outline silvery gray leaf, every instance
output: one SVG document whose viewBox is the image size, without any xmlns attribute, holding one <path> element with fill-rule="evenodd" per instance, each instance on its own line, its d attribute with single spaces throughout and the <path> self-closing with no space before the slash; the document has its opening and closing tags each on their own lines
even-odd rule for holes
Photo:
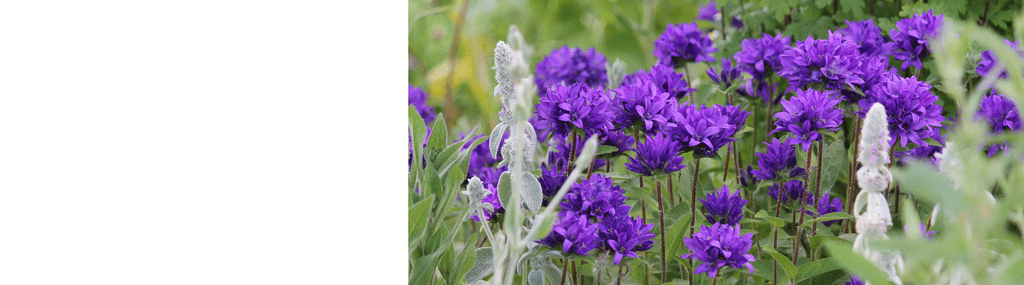
<svg viewBox="0 0 1024 285">
<path fill-rule="evenodd" d="M 522 193 L 523 200 L 528 208 L 535 214 L 540 210 L 543 198 L 543 195 L 541 185 L 536 176 L 526 171 L 523 175 L 523 186 Z"/>
<path fill-rule="evenodd" d="M 493 157 L 497 157 L 497 153 L 499 150 L 499 146 L 503 135 L 508 128 L 508 125 L 504 122 L 500 122 L 492 131 L 489 136 L 489 145 L 492 158 Z"/>
<path fill-rule="evenodd" d="M 492 264 L 493 258 L 492 248 L 488 247 L 478 248 L 475 250 L 476 254 L 476 260 L 466 275 L 466 284 L 472 284 L 493 273 L 494 268 Z"/>
</svg>

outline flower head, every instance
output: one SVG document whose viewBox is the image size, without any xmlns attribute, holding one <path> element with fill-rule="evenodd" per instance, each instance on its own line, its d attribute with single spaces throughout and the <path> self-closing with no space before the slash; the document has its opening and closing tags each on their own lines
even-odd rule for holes
<svg viewBox="0 0 1024 285">
<path fill-rule="evenodd" d="M 804 91 L 798 90 L 796 95 L 787 100 L 782 101 L 783 111 L 774 115 L 780 119 L 775 122 L 776 128 L 771 133 L 782 131 L 788 131 L 794 135 L 789 142 L 801 145 L 804 151 L 808 151 L 812 141 L 818 141 L 822 139 L 821 131 L 834 131 L 838 130 L 843 119 L 843 112 L 837 106 L 841 99 L 831 97 L 830 92 L 821 92 L 813 90 Z"/>
<path fill-rule="evenodd" d="M 612 184 L 612 180 L 601 174 L 597 174 L 588 180 L 584 179 L 577 183 L 575 183 L 560 203 L 563 211 L 569 211 L 578 213 L 597 218 L 628 213 L 630 207 L 624 204 L 625 199 L 624 192 L 619 186 Z"/>
<path fill-rule="evenodd" d="M 647 176 L 650 176 L 661 173 L 671 173 L 679 170 L 685 167 L 683 160 L 678 154 L 682 147 L 679 143 L 659 133 L 653 136 L 648 136 L 644 142 L 638 144 L 635 151 L 636 155 L 629 158 L 629 162 L 625 165 L 628 170 Z"/>
<path fill-rule="evenodd" d="M 587 215 L 565 210 L 561 211 L 550 233 L 544 238 L 536 242 L 554 248 L 561 248 L 564 253 L 570 253 L 578 255 L 588 255 L 588 252 L 601 244 L 598 234 L 598 224 L 592 223 Z"/>
<path fill-rule="evenodd" d="M 698 19 L 709 21 L 715 21 L 715 16 L 718 14 L 718 10 L 716 8 L 716 3 L 712 0 L 707 3 L 699 8 L 697 18 Z"/>
<path fill-rule="evenodd" d="M 437 115 L 434 112 L 434 108 L 426 103 L 427 95 L 422 89 L 409 85 L 409 89 L 408 100 L 410 105 L 414 105 L 417 111 L 423 119 L 426 124 L 429 125 L 433 122 Z"/>
<path fill-rule="evenodd" d="M 994 134 L 1000 134 L 1006 131 L 1017 132 L 1022 132 L 1022 120 L 1016 108 L 1016 104 L 1013 100 L 993 91 L 990 95 L 983 97 L 980 103 L 980 107 L 975 116 L 979 119 L 987 121 L 991 128 L 990 132 Z M 988 147 L 987 153 L 988 157 L 992 157 L 1001 150 L 1007 148 L 1007 143 L 994 143 Z"/>
<path fill-rule="evenodd" d="M 602 145 L 615 147 L 617 150 L 613 152 L 600 155 L 599 157 L 616 157 L 634 148 L 632 148 L 636 141 L 634 137 L 627 135 L 621 131 L 617 130 L 607 130 L 599 137 Z"/>
<path fill-rule="evenodd" d="M 753 275 L 753 267 L 750 263 L 755 261 L 754 255 L 746 253 L 751 249 L 753 232 L 741 235 L 739 226 L 731 226 L 715 223 L 711 228 L 701 225 L 701 231 L 696 233 L 691 237 L 684 238 L 684 243 L 691 253 L 680 256 L 685 259 L 697 259 L 704 262 L 695 268 L 695 274 L 708 273 L 709 277 L 714 278 L 720 268 L 727 266 L 738 268 L 747 268 Z"/>
<path fill-rule="evenodd" d="M 632 84 L 639 81 L 650 81 L 662 92 L 668 93 L 672 97 L 678 100 L 696 90 L 689 88 L 687 81 L 683 78 L 683 74 L 676 73 L 673 67 L 665 65 L 655 65 L 651 67 L 651 71 L 639 70 L 634 73 L 625 76 L 620 86 Z"/>
<path fill-rule="evenodd" d="M 778 140 L 777 138 L 772 138 L 772 142 L 766 143 L 767 149 L 765 153 L 756 153 L 759 169 L 752 170 L 751 173 L 756 176 L 758 180 L 774 180 L 786 177 L 796 177 L 804 174 L 805 170 L 797 165 L 795 150 L 792 145 Z"/>
<path fill-rule="evenodd" d="M 733 63 L 729 58 L 722 58 L 720 63 L 721 67 L 720 72 L 715 69 L 714 65 L 711 65 L 710 69 L 706 72 L 712 81 L 720 85 L 722 85 L 723 89 L 727 89 L 731 86 L 734 81 L 740 77 L 740 69 L 736 68 Z"/>
<path fill-rule="evenodd" d="M 737 52 L 734 56 L 740 70 L 753 76 L 753 79 L 760 80 L 765 78 L 768 73 L 775 72 L 782 70 L 781 62 L 779 56 L 790 49 L 790 37 L 782 37 L 781 35 L 771 36 L 767 34 L 763 34 L 759 39 L 744 39 L 741 43 L 741 50 Z"/>
<path fill-rule="evenodd" d="M 993 55 L 992 51 L 988 50 L 981 53 L 981 60 L 976 67 L 976 70 L 980 76 L 984 77 L 997 65 L 998 59 Z M 1004 43 L 1017 51 L 1020 56 L 1024 58 L 1024 50 L 1022 50 L 1019 44 L 1019 39 L 1018 41 L 1010 42 L 1009 40 L 1003 39 Z M 1004 65 L 999 74 L 999 78 L 1007 78 L 1007 73 Z"/>
<path fill-rule="evenodd" d="M 568 87 L 560 84 L 554 86 L 546 96 L 542 96 L 535 112 L 538 116 L 538 128 L 547 136 L 553 136 L 564 139 L 572 130 L 580 130 L 587 136 L 594 134 L 613 127 L 611 120 L 614 114 L 611 110 L 611 104 L 602 87 L 592 88 L 579 82 Z"/>
<path fill-rule="evenodd" d="M 923 68 L 920 59 L 926 50 L 930 52 L 930 49 L 928 41 L 939 36 L 941 27 L 943 22 L 943 14 L 936 16 L 930 11 L 918 14 L 911 17 L 900 20 L 896 22 L 897 29 L 890 30 L 889 35 L 895 45 L 895 50 L 893 54 L 896 59 L 904 61 L 901 65 L 901 69 L 905 70 L 910 66 L 914 66 L 919 69 Z"/>
<path fill-rule="evenodd" d="M 844 21 L 848 26 L 840 30 L 846 39 L 850 40 L 859 45 L 858 49 L 861 54 L 867 57 L 887 56 L 891 54 L 894 43 L 886 41 L 881 34 L 881 29 L 876 26 L 872 19 L 867 19 L 857 22 Z"/>
<path fill-rule="evenodd" d="M 685 62 L 691 62 L 714 61 L 714 59 L 710 54 L 718 50 L 712 47 L 713 43 L 707 35 L 700 31 L 695 23 L 675 25 L 669 23 L 666 29 L 655 42 L 654 55 L 659 58 L 658 64 L 676 67 L 682 66 Z"/>
<path fill-rule="evenodd" d="M 743 207 L 748 201 L 739 195 L 740 190 L 736 189 L 735 193 L 730 193 L 728 187 L 723 185 L 721 189 L 712 193 L 708 193 L 705 199 L 699 199 L 707 212 L 706 217 L 709 223 L 716 223 L 727 224 L 731 226 L 736 226 L 743 217 Z"/>
<path fill-rule="evenodd" d="M 618 264 L 624 256 L 639 258 L 635 252 L 648 250 L 652 248 L 654 235 L 651 231 L 653 224 L 645 224 L 640 216 L 634 219 L 626 215 L 618 215 L 602 219 L 599 228 L 599 236 L 603 242 L 602 247 L 609 251 L 614 252 L 614 263 Z"/>
<path fill-rule="evenodd" d="M 538 93 L 541 97 L 545 96 L 552 87 L 561 83 L 568 86 L 579 82 L 592 88 L 603 87 L 607 82 L 606 60 L 603 54 L 591 48 L 586 51 L 579 48 L 571 48 L 564 46 L 554 50 L 536 65 L 536 76 L 534 80 L 538 88 Z"/>
<path fill-rule="evenodd" d="M 542 194 L 547 197 L 551 197 L 555 195 L 567 178 L 565 175 L 564 170 L 559 168 L 556 164 L 542 163 L 541 166 L 541 175 L 538 179 L 541 185 Z"/>
<path fill-rule="evenodd" d="M 924 139 L 938 135 L 945 117 L 941 115 L 942 107 L 936 104 L 938 97 L 930 93 L 931 85 L 917 80 L 915 77 L 905 78 L 894 74 L 887 82 L 876 85 L 866 93 L 866 97 L 857 103 L 863 110 L 858 112 L 861 116 L 865 115 L 872 104 L 879 103 L 885 107 L 890 132 L 889 134 L 893 139 L 889 142 L 894 144 L 898 136 L 901 147 L 905 147 L 908 141 L 913 142 L 918 145 L 927 145 Z"/>
<path fill-rule="evenodd" d="M 745 120 L 749 112 L 740 110 L 735 110 L 720 106 L 698 108 L 690 103 L 684 103 L 675 114 L 668 130 L 675 140 L 681 143 L 683 152 L 694 151 L 695 155 L 710 157 L 715 155 L 719 149 L 727 143 L 735 141 L 732 137 Z"/>
<path fill-rule="evenodd" d="M 829 213 L 838 212 L 843 212 L 843 204 L 841 198 L 831 198 L 829 193 L 824 193 L 820 199 L 817 203 L 816 209 L 817 211 L 813 216 L 817 218 L 825 215 Z M 839 221 L 837 220 L 823 221 L 823 225 L 829 226 Z M 813 194 L 812 196 L 812 204 L 813 202 Z"/>
<path fill-rule="evenodd" d="M 778 199 L 780 198 L 779 194 L 781 190 L 781 202 L 786 203 L 792 201 L 799 201 L 800 196 L 804 191 L 803 181 L 796 179 L 787 181 L 782 184 L 782 189 L 779 188 L 779 183 L 776 183 L 768 187 L 767 194 L 773 198 Z"/>
<path fill-rule="evenodd" d="M 828 38 L 823 40 L 814 39 L 808 36 L 806 40 L 797 42 L 796 46 L 786 51 L 779 57 L 782 67 L 778 74 L 790 81 L 790 86 L 786 91 L 793 91 L 804 87 L 809 84 L 822 84 L 826 89 L 838 90 L 854 84 L 862 84 L 864 73 L 861 68 L 862 56 L 858 50 L 858 45 L 854 42 L 844 38 L 842 34 L 830 32 Z"/>
<path fill-rule="evenodd" d="M 615 120 L 618 125 L 624 128 L 635 124 L 645 132 L 650 133 L 660 132 L 665 126 L 675 110 L 677 101 L 657 88 L 652 82 L 645 80 L 638 80 L 630 84 L 621 86 L 613 91 L 616 95 L 613 104 L 617 114 Z"/>
</svg>

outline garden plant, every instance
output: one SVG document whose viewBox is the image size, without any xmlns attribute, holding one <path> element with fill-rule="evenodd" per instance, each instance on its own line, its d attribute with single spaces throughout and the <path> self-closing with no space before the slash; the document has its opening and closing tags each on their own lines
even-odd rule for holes
<svg viewBox="0 0 1024 285">
<path fill-rule="evenodd" d="M 701 1 L 418 1 L 410 2 L 408 214 L 408 284 L 1024 284 L 1024 129 L 1021 116 L 1024 99 L 1024 15 L 1021 1 L 759 0 Z"/>
</svg>

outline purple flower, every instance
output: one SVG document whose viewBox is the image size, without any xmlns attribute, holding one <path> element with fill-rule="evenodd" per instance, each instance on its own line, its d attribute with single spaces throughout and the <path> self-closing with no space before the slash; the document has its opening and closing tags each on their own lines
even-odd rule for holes
<svg viewBox="0 0 1024 285">
<path fill-rule="evenodd" d="M 680 99 L 696 90 L 689 88 L 687 81 L 683 78 L 683 74 L 676 73 L 673 67 L 665 65 L 655 65 L 651 67 L 651 71 L 639 70 L 632 74 L 629 74 L 624 77 L 621 85 L 627 85 L 646 80 L 652 82 L 661 92 L 665 92 L 676 99 Z"/>
<path fill-rule="evenodd" d="M 743 207 L 748 201 L 739 195 L 740 189 L 736 189 L 735 193 L 730 193 L 726 185 L 723 185 L 721 189 L 712 193 L 708 193 L 705 199 L 699 199 L 707 212 L 706 217 L 709 223 L 716 223 L 727 224 L 731 226 L 736 226 L 743 217 Z"/>
<path fill-rule="evenodd" d="M 990 132 L 994 134 L 1000 134 L 1006 131 L 1017 132 L 1022 132 L 1022 120 L 1016 108 L 1016 104 L 1013 100 L 993 91 L 990 95 L 983 97 L 980 103 L 980 108 L 976 114 L 976 118 L 987 121 L 991 127 Z M 988 157 L 992 157 L 1001 150 L 1007 147 L 1007 143 L 996 143 L 988 146 Z"/>
<path fill-rule="evenodd" d="M 718 50 L 712 47 L 713 43 L 707 35 L 700 31 L 695 23 L 684 24 L 677 25 L 668 24 L 666 29 L 655 42 L 654 55 L 659 58 L 658 64 L 675 67 L 679 67 L 688 62 L 714 61 L 714 59 L 710 54 Z"/>
<path fill-rule="evenodd" d="M 588 180 L 584 179 L 574 185 L 564 197 L 560 204 L 562 211 L 569 211 L 585 215 L 591 217 L 599 218 L 620 215 L 624 215 L 629 212 L 630 207 L 624 204 L 625 199 L 624 192 L 619 186 L 613 184 L 610 178 L 608 178 L 601 174 L 597 174 Z"/>
<path fill-rule="evenodd" d="M 815 218 L 823 216 L 829 213 L 838 212 L 843 212 L 843 206 L 842 202 L 840 198 L 836 198 L 832 199 L 828 193 L 824 193 L 821 198 L 817 203 L 816 209 L 818 213 L 813 213 Z M 824 226 L 829 226 L 839 221 L 840 220 L 831 220 L 823 222 Z M 811 195 L 812 201 L 813 203 L 813 195 Z"/>
<path fill-rule="evenodd" d="M 743 23 L 740 16 L 738 15 L 734 15 L 736 16 L 733 16 L 730 22 L 730 26 L 731 26 L 736 29 L 739 29 L 743 27 Z"/>
<path fill-rule="evenodd" d="M 485 188 L 491 192 L 483 198 L 482 203 L 484 203 L 492 205 L 492 210 L 483 209 L 483 213 L 485 217 L 485 220 L 491 220 L 495 218 L 498 213 L 504 213 L 504 209 L 498 197 L 497 188 L 492 184 L 485 184 Z M 477 214 L 474 214 L 470 217 L 475 220 L 480 221 L 480 220 Z"/>
<path fill-rule="evenodd" d="M 912 65 L 919 69 L 923 68 L 920 59 L 924 51 L 930 49 L 928 40 L 938 38 L 943 21 L 943 15 L 933 16 L 931 9 L 927 12 L 917 14 L 911 17 L 900 20 L 896 22 L 897 29 L 890 30 L 889 35 L 895 45 L 895 50 L 893 54 L 896 59 L 904 61 L 901 65 L 901 69 L 905 70 Z"/>
<path fill-rule="evenodd" d="M 699 8 L 697 18 L 698 19 L 709 21 L 714 21 L 715 17 L 718 13 L 718 10 L 716 8 L 716 3 L 712 0 L 707 3 Z"/>
<path fill-rule="evenodd" d="M 573 156 L 570 142 L 564 141 L 553 142 L 549 147 L 549 151 L 547 159 L 548 163 L 564 171 L 568 166 L 568 162 L 572 161 L 574 162 L 578 157 L 585 144 L 585 140 L 581 139 L 576 141 L 575 148 L 576 149 L 575 156 Z M 607 161 L 604 159 L 596 159 L 592 160 L 595 169 L 599 169 L 605 165 Z"/>
<path fill-rule="evenodd" d="M 752 174 L 756 176 L 758 180 L 768 180 L 766 181 L 781 179 L 787 177 L 795 177 L 803 175 L 805 170 L 797 165 L 795 150 L 791 144 L 780 141 L 776 138 L 772 138 L 772 142 L 766 143 L 767 149 L 765 153 L 756 153 L 759 169 L 752 170 Z"/>
<path fill-rule="evenodd" d="M 850 275 L 849 277 L 851 279 L 844 284 L 846 285 L 865 285 L 865 284 L 858 276 L 854 275 Z"/>
<path fill-rule="evenodd" d="M 758 183 L 759 179 L 753 174 L 753 170 L 752 166 L 748 165 L 746 169 L 741 169 L 740 180 L 742 187 L 748 187 L 757 183 Z"/>
<path fill-rule="evenodd" d="M 872 19 L 867 19 L 857 22 L 845 21 L 848 27 L 840 30 L 846 39 L 850 40 L 859 45 L 858 51 L 866 57 L 875 57 L 882 56 L 886 57 L 892 53 L 894 43 L 888 42 L 882 37 L 880 28 L 876 27 Z"/>
<path fill-rule="evenodd" d="M 426 100 L 428 96 L 422 89 L 409 85 L 408 104 L 414 105 L 417 111 L 428 126 L 433 122 L 437 115 L 434 112 L 434 108 L 426 103 Z"/>
<path fill-rule="evenodd" d="M 653 246 L 655 234 L 649 232 L 653 228 L 653 224 L 645 224 L 641 217 L 631 218 L 626 215 L 618 215 L 601 220 L 599 235 L 603 242 L 602 247 L 607 250 L 614 252 L 614 264 L 619 264 L 623 256 L 627 256 L 635 258 L 639 258 L 635 252 L 649 250 Z"/>
<path fill-rule="evenodd" d="M 677 101 L 656 87 L 652 82 L 645 80 L 638 80 L 628 85 L 622 85 L 613 91 L 616 95 L 613 103 L 617 114 L 615 120 L 620 127 L 625 128 L 636 125 L 647 133 L 654 133 L 659 132 L 665 127 L 676 108 Z"/>
<path fill-rule="evenodd" d="M 617 151 L 601 155 L 598 157 L 605 157 L 609 158 L 619 156 L 627 151 L 632 150 L 632 146 L 635 145 L 635 138 L 632 137 L 625 134 L 621 131 L 613 130 L 607 130 L 599 137 L 601 141 L 601 145 L 610 146 L 617 148 Z"/>
<path fill-rule="evenodd" d="M 744 72 L 753 76 L 753 79 L 760 80 L 765 78 L 768 73 L 782 70 L 782 65 L 779 56 L 790 49 L 790 37 L 781 37 L 781 35 L 771 36 L 767 34 L 763 34 L 759 39 L 744 39 L 741 43 L 741 50 L 737 52 L 734 56 L 740 69 Z"/>
<path fill-rule="evenodd" d="M 554 50 L 536 65 L 536 76 L 534 80 L 538 88 L 538 93 L 542 98 L 547 94 L 551 87 L 561 84 L 570 85 L 581 83 L 593 88 L 602 87 L 607 83 L 607 76 L 605 68 L 606 60 L 604 56 L 592 48 L 586 51 L 579 48 L 571 48 L 564 46 Z"/>
<path fill-rule="evenodd" d="M 786 51 L 779 57 L 782 67 L 778 74 L 791 82 L 787 92 L 799 89 L 809 84 L 822 84 L 826 89 L 838 90 L 854 84 L 864 84 L 863 78 L 864 74 L 861 67 L 862 57 L 858 50 L 858 45 L 854 42 L 844 38 L 841 33 L 834 33 L 830 31 L 828 38 L 824 40 L 817 40 L 808 36 L 806 40 L 797 43 L 795 47 Z"/>
<path fill-rule="evenodd" d="M 800 196 L 804 191 L 803 181 L 795 179 L 794 180 L 790 180 L 783 183 L 781 191 L 782 191 L 781 202 L 786 203 L 792 201 L 799 201 Z M 768 187 L 767 194 L 773 198 L 779 199 L 779 193 L 780 191 L 778 182 Z"/>
<path fill-rule="evenodd" d="M 691 237 L 684 238 L 684 243 L 691 253 L 680 256 L 685 259 L 697 259 L 704 262 L 695 268 L 695 275 L 707 272 L 710 278 L 714 278 L 720 268 L 727 266 L 741 268 L 746 267 L 753 275 L 753 267 L 750 263 L 755 261 L 754 256 L 747 253 L 750 249 L 753 242 L 752 237 L 753 233 L 748 233 L 741 236 L 739 226 L 731 226 L 715 223 L 711 228 L 701 225 L 701 231 L 696 233 Z"/>
<path fill-rule="evenodd" d="M 936 231 L 928 231 L 925 224 L 923 223 L 919 223 L 919 229 L 923 236 L 924 237 L 930 240 L 934 240 L 935 235 Z M 904 232 L 908 232 L 909 230 L 908 226 L 903 224 Z"/>
<path fill-rule="evenodd" d="M 743 88 L 737 89 L 738 93 L 747 96 L 760 98 L 765 104 L 769 104 L 769 102 L 773 102 L 777 104 L 780 99 L 781 99 L 784 92 L 778 88 L 778 83 L 776 83 L 769 85 L 767 80 L 757 80 L 751 79 L 745 81 Z"/>
<path fill-rule="evenodd" d="M 555 248 L 561 248 L 564 253 L 570 253 L 578 255 L 587 255 L 588 252 L 601 244 L 598 234 L 598 229 L 599 225 L 595 223 L 590 223 L 589 217 L 583 214 L 562 210 L 553 227 L 551 232 L 544 238 L 535 242 Z"/>
<path fill-rule="evenodd" d="M 934 155 L 942 150 L 942 146 L 927 145 L 923 145 L 914 148 L 908 151 L 897 151 L 894 156 L 898 159 L 897 164 L 902 166 L 906 162 L 917 161 L 917 160 L 930 162 L 936 169 L 939 167 L 940 159 Z"/>
<path fill-rule="evenodd" d="M 721 67 L 721 72 L 717 71 L 713 65 L 711 65 L 709 70 L 706 71 L 711 80 L 720 85 L 722 85 L 723 89 L 728 89 L 736 79 L 738 79 L 740 74 L 740 70 L 734 67 L 734 65 L 729 58 L 722 58 L 720 63 Z"/>
<path fill-rule="evenodd" d="M 689 103 L 684 103 L 674 115 L 672 122 L 667 130 L 676 140 L 682 144 L 682 152 L 694 151 L 694 155 L 709 157 L 714 156 L 718 149 L 735 140 L 731 137 L 741 126 L 749 112 L 740 110 L 734 111 L 718 105 L 714 107 L 704 107 L 700 109 Z"/>
<path fill-rule="evenodd" d="M 990 70 L 996 66 L 999 60 L 993 55 L 992 51 L 988 50 L 981 53 L 982 60 L 977 64 L 976 70 L 980 76 L 985 77 L 990 71 Z M 1024 57 L 1024 52 L 1019 45 L 1019 41 L 1011 42 L 1009 40 L 1003 39 L 1004 43 L 1009 46 L 1016 50 L 1021 57 Z M 999 78 L 1007 78 L 1006 70 L 1004 65 L 999 74 Z"/>
<path fill-rule="evenodd" d="M 864 74 L 863 78 L 864 83 L 852 85 L 863 93 L 869 92 L 875 86 L 887 82 L 892 76 L 897 75 L 895 68 L 889 68 L 889 61 L 888 57 L 878 56 L 880 57 L 865 57 L 861 63 L 861 67 Z M 843 89 L 839 92 L 843 95 L 843 99 L 851 103 L 855 103 L 863 99 L 861 94 L 850 89 Z"/>
<path fill-rule="evenodd" d="M 602 87 L 592 88 L 579 82 L 568 87 L 560 84 L 554 86 L 546 96 L 542 96 L 535 112 L 538 116 L 538 127 L 547 136 L 552 136 L 564 138 L 572 131 L 579 130 L 583 132 L 584 137 L 598 133 L 604 130 L 613 128 L 611 121 L 614 115 L 610 108 L 611 104 Z"/>
<path fill-rule="evenodd" d="M 862 110 L 857 112 L 861 117 L 865 116 L 868 109 L 875 103 L 881 103 L 885 108 L 888 121 L 891 140 L 890 143 L 895 143 L 898 136 L 901 147 L 905 147 L 908 141 L 913 142 L 918 145 L 928 145 L 923 139 L 937 136 L 945 118 L 941 115 L 942 107 L 936 104 L 938 97 L 930 93 L 931 85 L 917 80 L 915 77 L 906 78 L 893 74 L 887 82 L 878 84 L 866 93 L 866 97 L 858 102 Z"/>
<path fill-rule="evenodd" d="M 555 164 L 541 163 L 541 177 L 537 178 L 540 183 L 543 195 L 547 197 L 551 197 L 555 195 L 567 178 L 565 175 L 564 170 L 559 168 Z"/>
<path fill-rule="evenodd" d="M 629 163 L 625 164 L 626 168 L 631 171 L 647 176 L 663 173 L 671 173 L 679 170 L 685 167 L 683 160 L 678 154 L 682 147 L 675 141 L 659 133 L 654 136 L 647 136 L 647 139 L 636 147 L 635 156 L 629 158 Z"/>
<path fill-rule="evenodd" d="M 782 101 L 783 111 L 774 115 L 780 119 L 775 122 L 776 128 L 771 133 L 782 131 L 787 131 L 795 135 L 788 142 L 801 145 L 804 151 L 808 151 L 812 141 L 818 141 L 822 139 L 821 131 L 835 131 L 839 129 L 843 119 L 843 112 L 837 106 L 841 99 L 831 97 L 828 91 L 822 92 L 811 90 L 806 91 L 798 90 L 796 95 L 787 100 Z"/>
</svg>

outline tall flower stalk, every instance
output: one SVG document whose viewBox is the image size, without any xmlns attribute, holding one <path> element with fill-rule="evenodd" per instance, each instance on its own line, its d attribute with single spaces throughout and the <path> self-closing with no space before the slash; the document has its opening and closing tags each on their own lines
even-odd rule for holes
<svg viewBox="0 0 1024 285">
<path fill-rule="evenodd" d="M 892 220 L 887 201 L 883 191 L 890 187 L 893 180 L 892 175 L 887 165 L 890 161 L 888 152 L 890 139 L 885 109 L 883 105 L 875 103 L 869 110 L 866 116 L 860 139 L 860 151 L 857 157 L 858 161 L 863 165 L 861 169 L 857 171 L 858 184 L 862 190 L 858 195 L 853 206 L 857 233 L 853 246 L 854 251 L 864 256 L 882 269 L 888 276 L 889 280 L 897 284 L 902 284 L 897 272 L 902 270 L 903 262 L 898 253 L 876 249 L 871 246 L 871 242 L 889 239 L 886 234 L 888 227 L 892 225 Z"/>
</svg>

